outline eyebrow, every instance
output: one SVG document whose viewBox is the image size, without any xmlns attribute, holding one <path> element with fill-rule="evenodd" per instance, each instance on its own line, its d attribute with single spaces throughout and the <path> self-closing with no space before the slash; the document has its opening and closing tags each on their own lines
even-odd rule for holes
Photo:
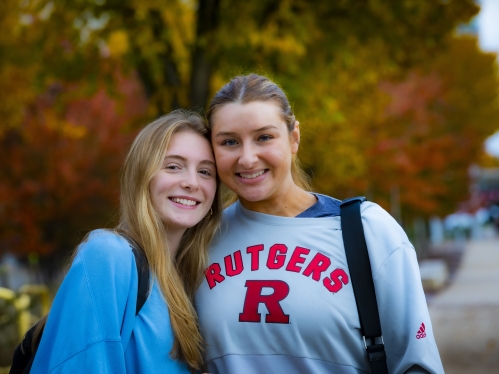
<svg viewBox="0 0 499 374">
<path fill-rule="evenodd" d="M 177 159 L 185 162 L 189 161 L 185 157 L 178 155 L 166 155 L 164 159 L 164 160 L 169 159 Z M 201 161 L 200 164 L 207 164 L 211 165 L 216 166 L 214 162 L 206 159 Z"/>
<path fill-rule="evenodd" d="M 277 126 L 272 125 L 268 125 L 254 130 L 251 132 L 256 133 L 264 131 L 271 129 L 277 129 Z M 233 136 L 237 134 L 236 132 L 220 132 L 216 134 L 215 137 L 224 136 Z"/>
</svg>

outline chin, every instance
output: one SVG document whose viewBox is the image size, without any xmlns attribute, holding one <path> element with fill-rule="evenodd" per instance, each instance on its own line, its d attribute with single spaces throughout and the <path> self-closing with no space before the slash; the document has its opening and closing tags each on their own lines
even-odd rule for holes
<svg viewBox="0 0 499 374">
<path fill-rule="evenodd" d="M 185 220 L 177 221 L 170 223 L 171 226 L 176 228 L 186 230 L 193 227 L 199 223 L 202 219 L 203 218 L 199 219 L 189 219 Z"/>
<path fill-rule="evenodd" d="M 243 194 L 239 195 L 239 198 L 246 201 L 251 202 L 257 202 L 266 200 L 268 197 L 268 195 L 267 194 L 259 193 L 256 193 L 252 194 Z"/>
</svg>

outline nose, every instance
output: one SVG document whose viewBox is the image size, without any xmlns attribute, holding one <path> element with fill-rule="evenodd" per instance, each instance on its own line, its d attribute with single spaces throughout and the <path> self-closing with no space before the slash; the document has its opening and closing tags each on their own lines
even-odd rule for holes
<svg viewBox="0 0 499 374">
<path fill-rule="evenodd" d="M 258 158 L 257 153 L 252 144 L 244 144 L 241 148 L 241 152 L 238 163 L 244 168 L 246 169 L 250 169 L 255 165 L 258 160 Z"/>
<path fill-rule="evenodd" d="M 184 179 L 181 183 L 181 187 L 185 189 L 187 189 L 193 191 L 197 190 L 199 187 L 197 172 L 195 171 L 190 171 L 185 174 L 185 178 Z"/>
</svg>

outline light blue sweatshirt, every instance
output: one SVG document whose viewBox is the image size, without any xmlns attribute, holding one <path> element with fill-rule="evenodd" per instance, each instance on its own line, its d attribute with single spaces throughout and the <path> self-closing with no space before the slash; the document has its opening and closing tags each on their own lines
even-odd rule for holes
<svg viewBox="0 0 499 374">
<path fill-rule="evenodd" d="M 31 373 L 158 373 L 184 374 L 190 372 L 185 364 L 171 358 L 170 354 L 174 341 L 167 305 L 158 285 L 153 276 L 153 285 L 147 300 L 137 316 L 135 314 L 138 283 L 135 259 L 129 244 L 120 236 L 105 230 L 98 230 L 91 233 L 87 241 L 81 244 L 76 257 L 55 298 L 32 368 Z"/>
<path fill-rule="evenodd" d="M 196 303 L 202 333 L 207 345 L 205 358 L 211 374 L 314 374 L 318 373 L 359 374 L 371 372 L 365 348 L 341 231 L 341 217 L 309 218 L 294 218 L 269 215 L 247 210 L 237 201 L 224 211 L 221 229 L 211 244 L 209 264 L 203 281 L 196 294 Z M 434 337 L 414 249 L 403 230 L 388 213 L 375 204 L 365 201 L 361 206 L 361 215 L 370 261 L 387 358 L 388 371 L 392 374 L 413 373 L 444 374 Z"/>
</svg>

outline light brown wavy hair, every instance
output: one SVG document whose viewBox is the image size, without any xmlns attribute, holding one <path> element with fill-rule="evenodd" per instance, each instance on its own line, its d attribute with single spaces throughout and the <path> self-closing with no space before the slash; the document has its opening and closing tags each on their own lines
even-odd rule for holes
<svg viewBox="0 0 499 374">
<path fill-rule="evenodd" d="M 252 73 L 254 74 L 235 76 L 217 92 L 211 100 L 206 114 L 208 121 L 208 125 L 211 134 L 213 126 L 213 116 L 215 112 L 226 104 L 235 103 L 244 104 L 257 101 L 268 102 L 274 102 L 279 109 L 281 117 L 286 124 L 289 133 L 291 133 L 295 127 L 296 119 L 288 99 L 285 93 L 279 85 L 264 76 Z M 310 178 L 303 170 L 299 159 L 297 155 L 293 155 L 291 167 L 291 173 L 293 180 L 297 186 L 307 191 L 311 191 Z M 226 195 L 227 205 L 238 199 L 236 195 L 226 190 Z"/>
</svg>

